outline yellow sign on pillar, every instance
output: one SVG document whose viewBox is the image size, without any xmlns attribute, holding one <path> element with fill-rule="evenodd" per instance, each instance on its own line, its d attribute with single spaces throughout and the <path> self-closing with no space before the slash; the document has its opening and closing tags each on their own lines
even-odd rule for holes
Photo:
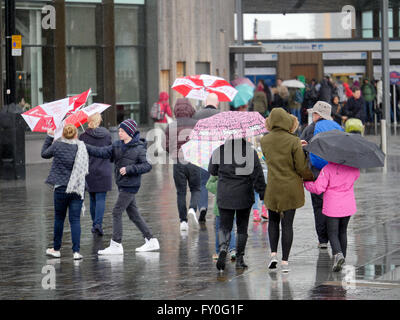
<svg viewBox="0 0 400 320">
<path fill-rule="evenodd" d="M 21 56 L 22 54 L 22 36 L 20 35 L 12 35 L 12 56 Z"/>
</svg>

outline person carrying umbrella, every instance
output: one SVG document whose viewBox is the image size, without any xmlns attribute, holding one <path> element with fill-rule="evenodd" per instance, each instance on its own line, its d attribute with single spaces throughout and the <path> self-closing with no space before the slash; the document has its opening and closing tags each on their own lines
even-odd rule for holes
<svg viewBox="0 0 400 320">
<path fill-rule="evenodd" d="M 206 187 L 207 182 L 211 175 L 204 169 L 200 168 L 200 194 L 197 207 L 199 211 L 199 217 L 198 221 L 201 223 L 206 223 L 206 217 L 208 209 L 208 191 Z M 199 120 L 203 119 L 208 118 L 220 112 L 219 108 L 219 101 L 218 96 L 214 93 L 210 93 L 206 99 L 206 107 L 201 109 L 194 114 L 192 118 L 195 120 Z M 193 209 L 196 211 L 196 208 Z"/>
<path fill-rule="evenodd" d="M 55 213 L 54 224 L 54 243 L 53 248 L 46 249 L 46 255 L 56 258 L 60 258 L 63 232 L 66 215 L 68 209 L 71 232 L 73 256 L 73 260 L 79 260 L 83 258 L 80 252 L 80 238 L 81 234 L 80 217 L 82 209 L 85 190 L 85 177 L 89 172 L 89 159 L 87 150 L 84 143 L 78 140 L 78 133 L 75 125 L 67 125 L 63 128 L 62 137 L 54 142 L 54 131 L 48 128 L 47 136 L 41 151 L 42 158 L 47 159 L 54 158 L 50 172 L 46 182 L 48 184 L 54 186 L 54 209 Z"/>
<path fill-rule="evenodd" d="M 222 146 L 215 150 L 211 159 L 208 170 L 212 176 L 218 176 L 217 197 L 217 202 L 220 215 L 219 244 L 219 254 L 216 266 L 220 271 L 225 269 L 225 262 L 230 242 L 234 218 L 236 214 L 237 233 L 236 244 L 236 268 L 241 269 L 248 268 L 243 259 L 248 236 L 248 225 L 251 208 L 254 202 L 254 189 L 260 194 L 264 194 L 266 185 L 265 184 L 263 172 L 259 159 L 253 147 L 244 139 L 229 139 Z"/>
<path fill-rule="evenodd" d="M 204 169 L 200 169 L 192 163 L 186 163 L 180 160 L 183 158 L 181 149 L 182 145 L 186 143 L 191 132 L 197 121 L 191 117 L 196 113 L 188 98 L 177 99 L 174 109 L 176 120 L 167 126 L 166 133 L 166 150 L 170 155 L 174 162 L 173 167 L 173 176 L 177 194 L 177 203 L 179 214 L 181 231 L 188 231 L 188 215 L 197 222 L 196 211 L 200 198 L 201 170 L 207 173 Z M 186 204 L 187 185 L 189 185 L 191 196 L 189 208 L 189 213 Z M 208 204 L 208 191 L 207 193 L 207 206 Z"/>
<path fill-rule="evenodd" d="M 267 185 L 264 197 L 264 201 L 269 210 L 269 222 L 268 229 L 271 251 L 271 259 L 269 263 L 268 268 L 272 270 L 276 269 L 278 261 L 277 258 L 277 252 L 280 230 L 279 225 L 281 222 L 282 228 L 282 272 L 289 272 L 289 267 L 288 260 L 293 240 L 293 222 L 296 210 L 304 205 L 305 201 L 303 184 L 303 180 L 313 180 L 314 178 L 312 173 L 308 167 L 306 158 L 302 149 L 301 143 L 299 138 L 292 133 L 296 131 L 298 125 L 298 121 L 296 117 L 289 114 L 282 108 L 274 108 L 266 121 L 265 126 L 270 132 L 261 139 L 261 145 L 268 169 Z"/>
<path fill-rule="evenodd" d="M 384 164 L 385 155 L 376 144 L 370 142 L 358 134 L 345 133 L 338 130 L 321 133 L 314 137 L 305 148 L 307 151 L 312 152 L 330 162 L 321 170 L 318 179 L 314 182 L 305 182 L 304 185 L 306 189 L 315 194 L 323 194 L 323 200 L 324 204 L 322 212 L 326 217 L 328 236 L 334 258 L 333 272 L 337 272 L 341 270 L 344 263 L 347 251 L 347 227 L 351 216 L 355 214 L 357 210 L 354 192 L 354 183 L 359 178 L 360 174 L 359 168 L 369 168 L 383 166 Z"/>
<path fill-rule="evenodd" d="M 340 125 L 333 121 L 331 114 L 332 108 L 330 104 L 319 100 L 312 108 L 307 111 L 312 114 L 313 123 L 305 128 L 301 135 L 302 145 L 305 146 L 313 137 L 319 133 L 337 129 L 343 131 Z M 322 214 L 323 202 L 323 195 L 311 193 L 311 197 L 314 214 L 316 231 L 319 242 L 318 247 L 321 249 L 327 249 L 328 237 L 326 223 L 326 217 Z M 327 161 L 311 153 L 308 155 L 310 167 L 315 177 L 317 178 L 321 169 L 327 164 Z"/>
</svg>

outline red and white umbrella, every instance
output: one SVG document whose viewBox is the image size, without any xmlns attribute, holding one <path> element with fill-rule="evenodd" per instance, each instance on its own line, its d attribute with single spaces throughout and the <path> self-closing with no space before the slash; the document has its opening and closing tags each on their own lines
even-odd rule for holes
<svg viewBox="0 0 400 320">
<path fill-rule="evenodd" d="M 90 89 L 80 94 L 69 98 L 71 103 L 72 105 L 73 103 L 73 109 L 67 113 L 67 117 L 68 116 L 83 106 L 86 102 L 91 93 L 91 87 Z"/>
<path fill-rule="evenodd" d="M 107 104 L 105 104 L 95 103 L 87 107 L 81 109 L 77 111 L 68 117 L 63 122 L 64 126 L 68 124 L 72 124 L 78 127 L 82 125 L 88 121 L 88 118 L 96 113 L 101 113 L 111 106 Z"/>
<path fill-rule="evenodd" d="M 86 103 L 86 100 L 91 91 L 91 89 L 81 94 L 73 97 L 66 98 L 52 102 L 40 105 L 33 108 L 22 114 L 22 116 L 30 128 L 34 132 L 47 132 L 48 129 L 52 129 L 55 130 L 61 123 L 63 119 L 69 112 L 79 108 Z"/>
<path fill-rule="evenodd" d="M 203 75 L 188 76 L 176 79 L 172 87 L 176 91 L 180 93 L 185 97 L 204 101 L 210 93 L 215 93 L 218 97 L 219 101 L 223 102 L 224 101 L 228 102 L 233 100 L 237 92 L 235 88 L 231 86 L 229 82 L 222 78 L 203 74 Z"/>
</svg>

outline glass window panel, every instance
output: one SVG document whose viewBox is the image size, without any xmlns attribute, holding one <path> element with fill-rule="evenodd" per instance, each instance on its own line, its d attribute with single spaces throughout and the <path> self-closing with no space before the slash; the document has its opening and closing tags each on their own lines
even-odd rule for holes
<svg viewBox="0 0 400 320">
<path fill-rule="evenodd" d="M 88 48 L 73 48 L 67 48 L 67 91 L 68 95 L 77 94 L 89 89 L 90 87 L 92 90 L 92 94 L 97 94 L 97 80 L 96 76 L 97 72 L 96 65 L 96 49 Z"/>
<path fill-rule="evenodd" d="M 364 29 L 362 32 L 362 37 L 365 38 L 373 38 L 373 30 L 371 29 Z"/>
<path fill-rule="evenodd" d="M 362 12 L 362 29 L 372 29 L 373 27 L 373 13 L 372 11 Z"/>
<path fill-rule="evenodd" d="M 66 45 L 96 45 L 95 20 L 95 8 L 87 6 L 66 6 Z"/>
<path fill-rule="evenodd" d="M 133 102 L 140 102 L 140 86 L 145 84 L 140 82 L 145 78 L 140 76 L 139 57 L 139 51 L 137 48 L 129 47 L 117 47 L 115 53 L 116 82 L 116 98 L 118 103 Z"/>
<path fill-rule="evenodd" d="M 115 6 L 114 12 L 115 18 L 115 45 L 139 45 L 144 43 L 144 32 L 143 9 L 140 7 Z M 127 30 L 127 25 L 129 27 Z"/>
</svg>

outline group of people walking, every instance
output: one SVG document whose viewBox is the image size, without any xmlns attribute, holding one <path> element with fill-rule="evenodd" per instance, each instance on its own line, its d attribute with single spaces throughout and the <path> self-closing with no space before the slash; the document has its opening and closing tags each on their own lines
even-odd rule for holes
<svg viewBox="0 0 400 320">
<path fill-rule="evenodd" d="M 311 192 L 316 227 L 320 249 L 325 250 L 331 244 L 334 260 L 333 271 L 340 271 L 345 261 L 347 246 L 347 228 L 350 218 L 356 211 L 356 207 L 353 186 L 359 175 L 358 169 L 328 162 L 302 149 L 319 132 L 334 130 L 344 130 L 332 119 L 332 105 L 319 100 L 308 112 L 312 114 L 313 123 L 303 130 L 301 138 L 296 135 L 299 124 L 299 119 L 282 108 L 273 108 L 264 122 L 268 133 L 261 138 L 260 144 L 262 156 L 268 169 L 267 178 L 255 147 L 246 139 L 229 139 L 214 152 L 207 171 L 182 160 L 182 145 L 188 141 L 190 133 L 198 121 L 217 114 L 219 105 L 218 97 L 214 94 L 209 94 L 205 107 L 196 112 L 187 98 L 178 99 L 173 110 L 176 120 L 165 127 L 165 140 L 161 143 L 174 161 L 173 177 L 177 193 L 177 204 L 181 232 L 187 232 L 189 228 L 188 220 L 192 219 L 196 223 L 205 223 L 208 209 L 208 192 L 215 194 L 214 212 L 215 216 L 216 252 L 215 257 L 217 270 L 225 270 L 227 256 L 236 261 L 236 268 L 243 269 L 247 267 L 244 257 L 248 236 L 248 227 L 251 211 L 257 195 L 268 209 L 268 232 L 271 250 L 268 268 L 276 271 L 278 267 L 278 247 L 280 237 L 282 247 L 281 272 L 289 272 L 289 259 L 293 238 L 293 225 L 296 210 L 305 205 L 304 187 Z M 80 215 L 84 208 L 83 201 L 85 189 L 90 193 L 90 211 L 93 223 L 92 233 L 102 236 L 104 232 L 102 226 L 106 196 L 111 187 L 112 166 L 110 161 L 114 162 L 114 175 L 119 194 L 112 212 L 113 220 L 113 230 L 109 248 L 98 251 L 98 255 L 122 255 L 122 215 L 125 210 L 130 219 L 141 232 L 146 243 L 135 251 L 151 251 L 160 249 L 159 243 L 142 217 L 136 204 L 136 194 L 140 188 L 142 175 L 151 171 L 152 167 L 146 157 L 147 143 L 140 135 L 136 122 L 130 118 L 119 125 L 119 141 L 112 143 L 109 132 L 100 126 L 101 116 L 97 114 L 89 119 L 88 129 L 78 138 L 77 129 L 72 125 L 64 126 L 62 138 L 53 142 L 54 131 L 49 130 L 42 151 L 42 158 L 54 158 L 47 183 L 54 187 L 54 203 L 55 215 L 53 248 L 47 249 L 46 254 L 57 258 L 61 256 L 60 252 L 64 222 L 68 208 L 72 238 L 74 259 L 82 259 L 80 252 Z M 190 204 L 186 204 L 187 184 L 190 190 Z M 241 162 L 234 155 L 241 152 Z M 164 101 L 164 110 L 171 110 Z"/>
<path fill-rule="evenodd" d="M 102 226 L 107 192 L 111 190 L 112 166 L 110 160 L 114 163 L 114 171 L 115 181 L 119 192 L 117 201 L 112 212 L 113 218 L 113 232 L 109 247 L 103 250 L 98 251 L 98 255 L 123 255 L 122 236 L 122 215 L 125 210 L 130 219 L 141 232 L 146 243 L 135 251 L 151 251 L 160 249 L 158 240 L 154 236 L 141 216 L 136 204 L 135 196 L 140 188 L 142 175 L 150 171 L 152 167 L 146 158 L 147 144 L 145 140 L 141 138 L 135 121 L 131 119 L 123 121 L 119 126 L 119 140 L 111 144 L 111 136 L 107 129 L 100 127 L 101 117 L 98 113 L 89 119 L 88 129 L 78 138 L 77 128 L 73 125 L 66 125 L 63 129 L 62 137 L 54 142 L 54 131 L 50 130 L 42 148 L 41 156 L 46 159 L 54 158 L 49 175 L 46 182 L 54 188 L 54 206 L 55 214 L 53 247 L 46 250 L 46 254 L 55 258 L 60 258 L 64 223 L 68 209 L 72 240 L 73 259 L 78 260 L 83 258 L 80 252 L 80 238 L 81 234 L 80 217 L 84 207 L 84 198 L 85 188 L 90 194 L 90 211 L 93 223 L 92 232 L 100 236 L 104 234 Z"/>
</svg>

